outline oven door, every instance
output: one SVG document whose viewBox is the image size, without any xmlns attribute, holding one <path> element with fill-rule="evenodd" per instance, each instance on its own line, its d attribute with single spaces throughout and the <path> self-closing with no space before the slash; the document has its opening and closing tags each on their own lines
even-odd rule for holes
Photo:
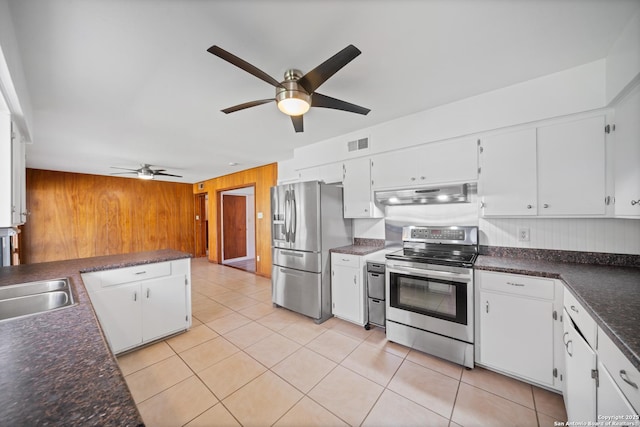
<svg viewBox="0 0 640 427">
<path fill-rule="evenodd" d="M 392 321 L 463 341 L 473 344 L 473 276 L 471 270 L 451 268 L 458 271 L 447 271 L 439 265 L 428 269 L 416 263 L 395 261 L 387 264 L 386 280 L 387 292 L 387 318 Z"/>
</svg>

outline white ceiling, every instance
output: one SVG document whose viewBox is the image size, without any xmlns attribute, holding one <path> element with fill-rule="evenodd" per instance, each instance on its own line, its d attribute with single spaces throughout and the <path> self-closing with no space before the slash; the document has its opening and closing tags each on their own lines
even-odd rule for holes
<svg viewBox="0 0 640 427">
<path fill-rule="evenodd" d="M 640 0 L 350 0 L 266 1 L 144 0 L 9 0 L 9 4 L 33 112 L 31 133 L 33 144 L 27 147 L 27 167 L 107 175 L 115 171 L 109 166 L 136 167 L 141 163 L 157 165 L 185 178 L 172 180 L 191 183 L 291 157 L 293 149 L 429 108 L 597 60 L 606 56 L 607 50 L 632 15 L 640 8 Z M 321 86 L 318 92 L 372 109 L 368 116 L 317 108 L 305 114 L 305 133 L 296 135 L 290 120 L 272 103 L 226 115 L 219 110 L 247 101 L 273 97 L 275 88 L 205 51 L 215 43 L 280 80 L 285 70 L 294 67 L 307 72 L 349 44 L 357 46 L 363 53 Z"/>
</svg>

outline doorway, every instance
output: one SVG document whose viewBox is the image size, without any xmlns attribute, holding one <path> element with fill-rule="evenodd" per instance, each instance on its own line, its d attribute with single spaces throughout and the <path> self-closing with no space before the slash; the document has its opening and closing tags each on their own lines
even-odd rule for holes
<svg viewBox="0 0 640 427">
<path fill-rule="evenodd" d="M 255 186 L 241 188 L 224 191 L 220 193 L 221 245 L 222 264 L 255 273 L 256 269 L 255 216 Z"/>
<path fill-rule="evenodd" d="M 195 204 L 194 208 L 195 214 L 195 257 L 204 257 L 208 256 L 208 193 L 200 193 L 195 195 Z"/>
</svg>

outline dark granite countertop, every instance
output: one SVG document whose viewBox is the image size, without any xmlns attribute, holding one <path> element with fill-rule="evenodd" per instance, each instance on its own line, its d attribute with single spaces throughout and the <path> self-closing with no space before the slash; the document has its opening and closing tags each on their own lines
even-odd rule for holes
<svg viewBox="0 0 640 427">
<path fill-rule="evenodd" d="M 530 259 L 480 255 L 475 264 L 475 269 L 553 278 L 562 280 L 571 292 L 590 313 L 596 322 L 636 367 L 640 371 L 640 299 L 640 268 L 632 267 L 549 261 L 541 259 Z"/>
<path fill-rule="evenodd" d="M 111 426 L 135 426 L 144 425 L 117 363 L 106 342 L 80 275 L 82 273 L 187 258 L 190 254 L 172 250 L 155 251 L 5 267 L 0 268 L 0 286 L 69 276 L 77 305 L 51 312 L 0 322 L 0 424 L 15 426 L 54 425 Z"/>
<path fill-rule="evenodd" d="M 375 239 L 354 238 L 354 244 L 336 248 L 329 249 L 331 253 L 338 253 L 354 255 L 361 256 L 367 255 L 384 249 L 385 240 Z"/>
</svg>

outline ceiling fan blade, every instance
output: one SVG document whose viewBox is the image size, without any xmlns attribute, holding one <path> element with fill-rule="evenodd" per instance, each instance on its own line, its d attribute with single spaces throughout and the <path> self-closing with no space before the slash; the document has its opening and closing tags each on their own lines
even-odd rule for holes
<svg viewBox="0 0 640 427">
<path fill-rule="evenodd" d="M 164 173 L 160 172 L 161 173 L 154 173 L 154 175 L 165 176 L 178 177 L 182 178 L 182 176 L 171 174 Z"/>
<path fill-rule="evenodd" d="M 311 107 L 318 107 L 342 110 L 344 111 L 351 112 L 364 115 L 367 115 L 371 110 L 354 104 L 324 95 L 315 92 L 312 96 L 312 100 Z"/>
<path fill-rule="evenodd" d="M 234 106 L 222 110 L 220 110 L 226 114 L 252 107 L 275 101 L 274 97 L 271 99 L 267 99 L 252 101 L 241 104 Z"/>
<path fill-rule="evenodd" d="M 126 168 L 118 167 L 112 167 L 110 168 L 116 169 L 125 170 L 133 172 L 137 172 L 137 169 Z"/>
<path fill-rule="evenodd" d="M 361 53 L 359 49 L 352 45 L 350 45 L 345 48 L 306 74 L 298 80 L 298 84 L 300 85 L 310 94 L 323 84 L 327 80 Z"/>
<path fill-rule="evenodd" d="M 283 87 L 280 82 L 279 82 L 269 75 L 251 64 L 240 58 L 223 49 L 215 45 L 206 50 L 207 51 L 236 66 L 266 82 L 276 87 Z"/>
<path fill-rule="evenodd" d="M 300 116 L 291 116 L 292 122 L 296 133 L 303 132 L 303 115 L 298 115 Z"/>
<path fill-rule="evenodd" d="M 111 175 L 129 174 L 131 174 L 138 173 L 135 171 L 131 171 L 129 172 L 121 172 L 111 173 Z"/>
</svg>

